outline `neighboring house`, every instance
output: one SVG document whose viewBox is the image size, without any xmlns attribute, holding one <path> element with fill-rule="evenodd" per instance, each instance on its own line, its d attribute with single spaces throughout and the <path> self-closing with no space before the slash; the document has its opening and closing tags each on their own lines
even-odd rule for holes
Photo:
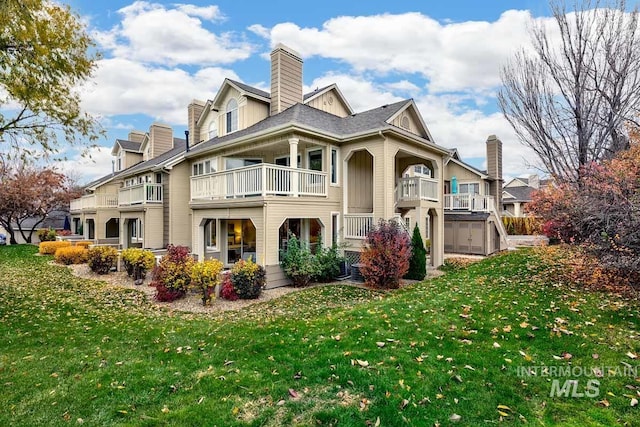
<svg viewBox="0 0 640 427">
<path fill-rule="evenodd" d="M 280 253 L 293 233 L 313 249 L 319 245 L 346 244 L 346 255 L 354 262 L 358 259 L 366 235 L 380 219 L 393 219 L 405 224 L 415 218 L 423 237 L 431 240 L 430 266 L 440 266 L 444 259 L 446 206 L 450 191 L 445 189 L 451 174 L 458 173 L 460 185 L 465 184 L 462 170 L 475 170 L 459 160 L 456 153 L 435 143 L 413 100 L 409 99 L 358 113 L 354 112 L 335 84 L 303 94 L 302 61 L 297 53 L 279 44 L 271 54 L 271 88 L 270 93 L 226 78 L 214 99 L 205 102 L 194 100 L 189 104 L 187 142 L 170 144 L 169 129 L 154 125 L 148 134 L 129 135 L 130 141 L 117 141 L 112 154 L 119 160 L 113 174 L 92 186 L 93 196 L 102 187 L 117 185 L 115 209 L 117 213 L 120 247 L 139 246 L 156 250 L 170 244 L 187 244 L 199 259 L 218 258 L 228 267 L 238 260 L 251 258 L 266 268 L 268 287 L 288 284 L 279 266 Z M 482 196 L 496 195 L 501 184 L 501 173 L 480 174 Z M 100 220 L 100 229 L 107 229 L 105 219 L 113 214 L 109 204 Z M 495 144 L 494 158 L 501 161 L 501 144 Z M 96 229 L 95 240 L 104 238 Z M 485 192 L 484 182 L 488 182 L 491 189 Z M 79 218 L 89 219 L 81 210 Z M 463 169 L 448 173 L 455 166 Z"/>
<path fill-rule="evenodd" d="M 535 190 L 542 188 L 553 182 L 549 179 L 540 179 L 536 173 L 525 178 L 521 177 L 515 178 L 510 181 L 503 187 L 502 196 L 502 216 L 521 217 L 527 216 L 525 208 L 527 203 L 532 202 L 532 195 Z"/>
<path fill-rule="evenodd" d="M 46 229 L 63 230 L 65 219 L 69 214 L 69 212 L 66 208 L 54 210 L 48 214 L 46 218 L 41 223 L 35 224 L 41 219 L 30 217 L 25 219 L 22 223 L 22 228 L 27 236 L 34 226 L 36 231 L 34 231 L 31 237 L 31 243 L 38 244 L 40 241 L 37 235 L 37 230 Z M 18 224 L 12 223 L 12 227 L 17 244 L 25 244 L 26 242 L 19 230 Z M 9 233 L 4 228 L 0 226 L 0 234 L 6 234 L 6 243 L 10 245 Z"/>
</svg>

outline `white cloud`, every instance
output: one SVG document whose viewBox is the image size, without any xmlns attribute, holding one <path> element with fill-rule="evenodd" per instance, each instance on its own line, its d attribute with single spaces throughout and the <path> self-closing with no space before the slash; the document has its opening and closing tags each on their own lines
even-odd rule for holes
<svg viewBox="0 0 640 427">
<path fill-rule="evenodd" d="M 111 147 L 98 146 L 89 149 L 84 157 L 80 153 L 75 152 L 66 160 L 62 160 L 55 165 L 60 171 L 80 184 L 84 184 L 106 175 L 112 172 L 112 164 Z"/>
<path fill-rule="evenodd" d="M 249 26 L 247 29 L 257 35 L 263 38 L 268 39 L 270 36 L 270 30 L 262 25 L 260 24 L 256 24 Z"/>
<path fill-rule="evenodd" d="M 218 6 L 214 5 L 206 6 L 202 7 L 190 4 L 175 4 L 176 9 L 190 16 L 200 17 L 201 18 L 210 21 L 222 21 L 226 19 L 226 18 L 221 12 Z"/>
<path fill-rule="evenodd" d="M 179 4 L 172 8 L 160 4 L 143 1 L 137 1 L 117 11 L 122 17 L 121 23 L 107 31 L 96 31 L 92 34 L 101 47 L 110 51 L 111 56 L 143 62 L 173 66 L 179 64 L 210 65 L 231 63 L 248 58 L 252 51 L 252 47 L 248 42 L 237 40 L 233 33 L 223 33 L 217 34 L 204 27 L 202 20 L 215 21 L 223 18 L 217 6 L 202 7 L 186 4 Z"/>
<path fill-rule="evenodd" d="M 367 16 L 343 16 L 328 20 L 320 28 L 310 27 L 302 28 L 293 23 L 280 23 L 270 29 L 269 33 L 272 46 L 281 42 L 294 48 L 304 57 L 317 56 L 339 60 L 351 65 L 356 72 L 371 71 L 378 73 L 417 73 L 429 80 L 429 89 L 433 92 L 444 92 L 462 90 L 482 90 L 499 85 L 499 65 L 509 57 L 515 48 L 527 42 L 528 38 L 526 28 L 530 18 L 529 11 L 505 11 L 496 22 L 474 21 L 443 24 L 421 13 L 390 14 Z M 266 34 L 266 28 L 253 26 L 257 33 Z"/>
<path fill-rule="evenodd" d="M 111 58 L 100 60 L 92 85 L 85 87 L 83 95 L 83 107 L 92 113 L 108 116 L 138 114 L 144 114 L 158 120 L 172 124 L 185 124 L 187 120 L 187 106 L 192 99 L 213 99 L 219 86 L 225 78 L 239 79 L 234 71 L 217 67 L 200 68 L 194 75 L 178 68 L 172 69 L 156 68 L 121 58 Z"/>
</svg>

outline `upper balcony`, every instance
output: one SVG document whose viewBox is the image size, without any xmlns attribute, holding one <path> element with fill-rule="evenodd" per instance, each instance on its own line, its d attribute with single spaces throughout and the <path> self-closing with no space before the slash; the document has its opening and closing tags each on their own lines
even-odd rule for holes
<svg viewBox="0 0 640 427">
<path fill-rule="evenodd" d="M 161 204 L 163 201 L 163 184 L 144 183 L 136 185 L 122 188 L 119 190 L 118 201 L 118 205 L 121 207 L 136 205 L 157 204 Z"/>
<path fill-rule="evenodd" d="M 491 212 L 495 211 L 495 200 L 493 196 L 464 193 L 462 194 L 444 194 L 444 209 L 451 211 L 485 212 Z"/>
<path fill-rule="evenodd" d="M 198 176 L 191 177 L 191 201 L 220 200 L 258 196 L 305 196 L 326 197 L 328 193 L 328 187 L 327 173 L 313 170 L 294 168 L 265 163 L 254 165 Z"/>
<path fill-rule="evenodd" d="M 415 207 L 422 201 L 430 201 L 437 202 L 439 199 L 438 195 L 440 185 L 437 179 L 422 177 L 407 177 L 399 179 L 396 189 L 396 196 L 398 207 Z"/>
<path fill-rule="evenodd" d="M 98 209 L 99 208 L 103 208 L 110 209 L 117 208 L 118 204 L 118 195 L 114 194 L 91 194 L 72 200 L 70 203 L 70 212 L 78 212 Z"/>
</svg>

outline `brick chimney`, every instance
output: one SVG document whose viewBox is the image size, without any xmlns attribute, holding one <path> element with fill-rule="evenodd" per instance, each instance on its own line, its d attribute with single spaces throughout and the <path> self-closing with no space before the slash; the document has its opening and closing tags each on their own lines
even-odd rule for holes
<svg viewBox="0 0 640 427">
<path fill-rule="evenodd" d="M 201 101 L 193 99 L 188 106 L 188 128 L 190 137 L 189 145 L 192 146 L 197 144 L 201 142 L 200 133 L 200 127 L 196 123 L 202 112 L 204 108 L 205 104 Z"/>
<path fill-rule="evenodd" d="M 283 44 L 278 44 L 271 54 L 271 94 L 270 115 L 275 115 L 296 104 L 303 102 L 302 74 L 302 67 L 303 61 L 298 53 Z"/>
<path fill-rule="evenodd" d="M 502 171 L 502 142 L 494 135 L 490 135 L 486 141 L 487 159 L 487 174 L 493 181 L 490 186 L 490 192 L 495 198 L 497 211 L 502 212 L 502 188 L 503 184 Z"/>
<path fill-rule="evenodd" d="M 150 126 L 149 133 L 149 138 L 150 150 L 151 148 L 149 159 L 154 158 L 174 148 L 173 145 L 173 133 L 172 129 L 169 125 L 158 123 L 154 123 Z"/>
</svg>

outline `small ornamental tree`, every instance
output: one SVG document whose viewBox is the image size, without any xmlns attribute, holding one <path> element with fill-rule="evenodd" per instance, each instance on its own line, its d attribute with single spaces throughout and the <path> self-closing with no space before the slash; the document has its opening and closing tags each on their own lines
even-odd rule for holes
<svg viewBox="0 0 640 427">
<path fill-rule="evenodd" d="M 194 263 L 191 269 L 190 276 L 191 280 L 190 284 L 190 288 L 200 292 L 202 296 L 202 302 L 205 306 L 211 302 L 215 286 L 220 283 L 219 275 L 223 268 L 222 262 L 216 259 L 210 259 Z"/>
<path fill-rule="evenodd" d="M 407 273 L 403 278 L 415 280 L 423 280 L 426 274 L 426 251 L 419 228 L 416 223 L 414 228 L 411 243 L 411 257 L 409 261 L 409 268 Z"/>
<path fill-rule="evenodd" d="M 365 242 L 365 248 L 361 256 L 361 272 L 367 284 L 381 288 L 399 288 L 400 280 L 408 271 L 411 252 L 409 237 L 395 221 L 380 220 L 376 227 L 367 235 Z"/>
<path fill-rule="evenodd" d="M 163 256 L 159 264 L 155 270 L 152 285 L 156 287 L 156 300 L 169 302 L 183 297 L 190 286 L 191 278 L 190 274 L 194 260 L 189 254 L 189 248 L 184 246 L 177 246 L 169 245 L 167 248 L 167 254 Z"/>
<path fill-rule="evenodd" d="M 299 287 L 307 286 L 316 275 L 318 271 L 317 264 L 308 247 L 300 242 L 294 235 L 290 233 L 286 250 L 281 251 L 281 260 L 280 264 L 286 276 L 293 282 L 294 286 Z"/>
</svg>

